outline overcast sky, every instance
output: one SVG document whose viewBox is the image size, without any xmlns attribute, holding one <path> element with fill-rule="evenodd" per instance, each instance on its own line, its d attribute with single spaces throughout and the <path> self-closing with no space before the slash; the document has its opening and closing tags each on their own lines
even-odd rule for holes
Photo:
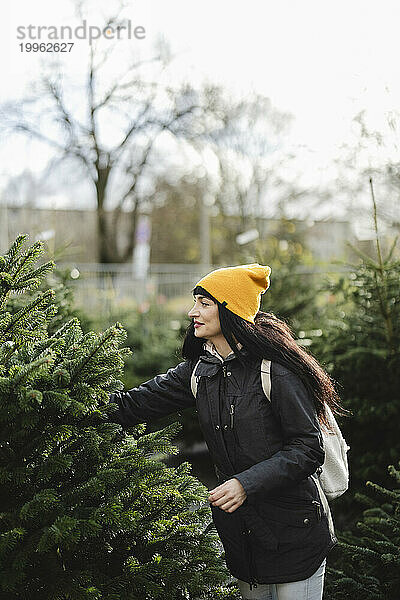
<svg viewBox="0 0 400 600">
<path fill-rule="evenodd" d="M 268 96 L 277 109 L 291 112 L 294 116 L 290 140 L 294 147 L 305 147 L 303 160 L 310 179 L 321 179 L 321 169 L 328 167 L 341 144 L 352 139 L 351 118 L 362 109 L 366 109 L 370 124 L 379 128 L 384 126 L 386 112 L 400 107 L 399 37 L 400 7 L 398 0 L 338 0 L 326 2 L 319 0 L 251 0 L 244 2 L 221 0 L 205 0 L 197 3 L 172 0 L 139 0 L 129 3 L 125 15 L 131 19 L 133 26 L 143 26 L 146 31 L 146 39 L 121 42 L 121 51 L 126 43 L 145 56 L 160 36 L 164 36 L 180 56 L 175 62 L 176 76 L 200 81 L 203 77 L 220 82 L 239 92 L 248 93 L 254 90 Z M 0 102 L 23 95 L 30 81 L 39 75 L 47 56 L 20 51 L 16 30 L 17 26 L 79 24 L 71 0 L 18 0 L 6 3 L 6 33 L 1 37 L 2 81 Z M 40 170 L 47 159 L 45 152 L 40 156 L 25 144 L 3 139 L 0 149 L 0 186 L 4 185 L 9 175 L 14 175 L 28 166 L 34 170 Z M 64 68 L 69 75 L 78 74 L 88 49 L 88 42 L 83 40 L 76 43 L 72 52 L 63 57 Z M 101 9 L 111 3 L 97 1 L 90 17 L 90 24 L 102 24 L 106 11 Z"/>
</svg>

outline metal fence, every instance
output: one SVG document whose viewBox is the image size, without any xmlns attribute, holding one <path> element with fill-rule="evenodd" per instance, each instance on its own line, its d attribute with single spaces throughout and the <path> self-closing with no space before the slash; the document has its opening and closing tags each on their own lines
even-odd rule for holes
<svg viewBox="0 0 400 600">
<path fill-rule="evenodd" d="M 188 296 L 196 283 L 203 275 L 216 267 L 212 265 L 168 264 L 151 264 L 146 277 L 137 277 L 131 264 L 113 264 L 81 263 L 73 265 L 58 263 L 58 267 L 69 270 L 72 278 L 69 284 L 73 289 L 76 304 L 90 310 L 94 310 L 106 313 L 117 307 L 123 308 L 131 303 L 141 306 L 145 303 L 154 301 L 161 304 L 173 298 Z"/>
<path fill-rule="evenodd" d="M 76 304 L 86 309 L 98 311 L 103 314 L 109 312 L 116 308 L 123 308 L 133 304 L 142 305 L 152 301 L 162 304 L 171 299 L 188 297 L 196 282 L 207 273 L 221 265 L 163 264 L 151 264 L 146 277 L 137 278 L 131 264 L 115 264 L 81 263 L 72 265 L 57 263 L 60 268 L 70 270 L 72 280 L 69 284 L 73 287 Z M 320 267 L 315 266 L 311 268 L 298 267 L 293 274 L 302 275 L 313 275 L 318 273 L 343 272 L 347 268 L 336 265 L 328 265 Z"/>
</svg>

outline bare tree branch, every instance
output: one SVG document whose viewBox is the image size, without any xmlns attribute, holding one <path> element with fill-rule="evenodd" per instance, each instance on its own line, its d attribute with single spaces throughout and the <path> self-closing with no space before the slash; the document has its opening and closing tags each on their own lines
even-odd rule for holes
<svg viewBox="0 0 400 600">
<path fill-rule="evenodd" d="M 51 103 L 42 110 L 47 120 L 58 127 L 59 137 L 42 126 L 37 105 L 32 122 L 23 115 L 13 119 L 12 129 L 46 143 L 63 159 L 72 158 L 83 165 L 96 194 L 97 217 L 99 237 L 98 257 L 101 262 L 115 262 L 127 260 L 132 254 L 138 210 L 143 200 L 139 184 L 150 172 L 153 153 L 161 136 L 167 131 L 176 141 L 183 140 L 199 148 L 207 145 L 222 149 L 231 143 L 238 155 L 246 153 L 246 144 L 240 133 L 241 122 L 250 106 L 256 124 L 257 106 L 245 101 L 239 102 L 228 99 L 219 86 L 204 86 L 197 90 L 188 84 L 175 88 L 169 83 L 163 83 L 161 77 L 156 81 L 146 81 L 140 74 L 141 67 L 158 64 L 162 76 L 171 60 L 171 56 L 161 51 L 151 58 L 133 61 L 125 73 L 114 81 L 106 91 L 102 88 L 102 71 L 111 55 L 111 49 L 100 54 L 94 44 L 90 51 L 85 87 L 85 119 L 77 115 L 72 103 L 67 100 L 66 84 L 57 77 L 44 79 L 44 98 Z M 226 186 L 235 190 L 234 200 L 241 209 L 244 219 L 250 186 L 247 190 L 241 185 L 239 174 L 232 178 L 227 164 L 224 173 Z M 129 222 L 128 241 L 123 249 L 119 249 L 118 239 L 120 218 L 129 201 L 132 206 Z M 116 143 L 106 136 L 108 121 L 116 111 L 119 130 Z M 110 222 L 105 212 L 112 195 L 114 213 Z M 122 183 L 115 192 L 113 174 L 121 178 Z M 266 151 L 260 142 L 254 149 L 254 155 Z M 119 15 L 114 15 L 108 23 L 119 23 Z M 254 180 L 256 172 L 254 167 L 251 193 L 254 193 Z M 27 99 L 25 107 L 33 105 L 32 99 Z M 221 207 L 225 201 L 223 191 L 220 196 Z M 77 8 L 83 13 L 84 6 L 78 3 Z"/>
</svg>

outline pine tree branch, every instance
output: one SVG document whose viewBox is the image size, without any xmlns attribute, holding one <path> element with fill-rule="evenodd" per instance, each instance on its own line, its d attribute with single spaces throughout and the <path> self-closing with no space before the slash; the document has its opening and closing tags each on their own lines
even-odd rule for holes
<svg viewBox="0 0 400 600">
<path fill-rule="evenodd" d="M 117 325 L 112 327 L 103 334 L 92 350 L 84 359 L 78 366 L 71 376 L 71 381 L 70 385 L 73 386 L 79 374 L 83 369 L 92 359 L 103 346 L 105 342 L 109 339 L 114 338 L 118 334 L 117 329 L 121 329 L 121 327 L 116 327 L 120 324 L 115 324 Z"/>
</svg>

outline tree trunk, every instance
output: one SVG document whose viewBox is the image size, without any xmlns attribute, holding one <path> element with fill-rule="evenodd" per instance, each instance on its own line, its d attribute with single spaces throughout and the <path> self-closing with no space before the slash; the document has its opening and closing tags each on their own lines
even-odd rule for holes
<svg viewBox="0 0 400 600">
<path fill-rule="evenodd" d="M 104 206 L 107 186 L 110 169 L 108 166 L 105 168 L 97 168 L 98 177 L 96 182 L 97 216 L 97 228 L 98 240 L 97 238 L 98 259 L 99 263 L 107 264 L 108 263 L 119 262 L 118 257 L 115 235 L 109 227 L 107 216 Z"/>
</svg>

